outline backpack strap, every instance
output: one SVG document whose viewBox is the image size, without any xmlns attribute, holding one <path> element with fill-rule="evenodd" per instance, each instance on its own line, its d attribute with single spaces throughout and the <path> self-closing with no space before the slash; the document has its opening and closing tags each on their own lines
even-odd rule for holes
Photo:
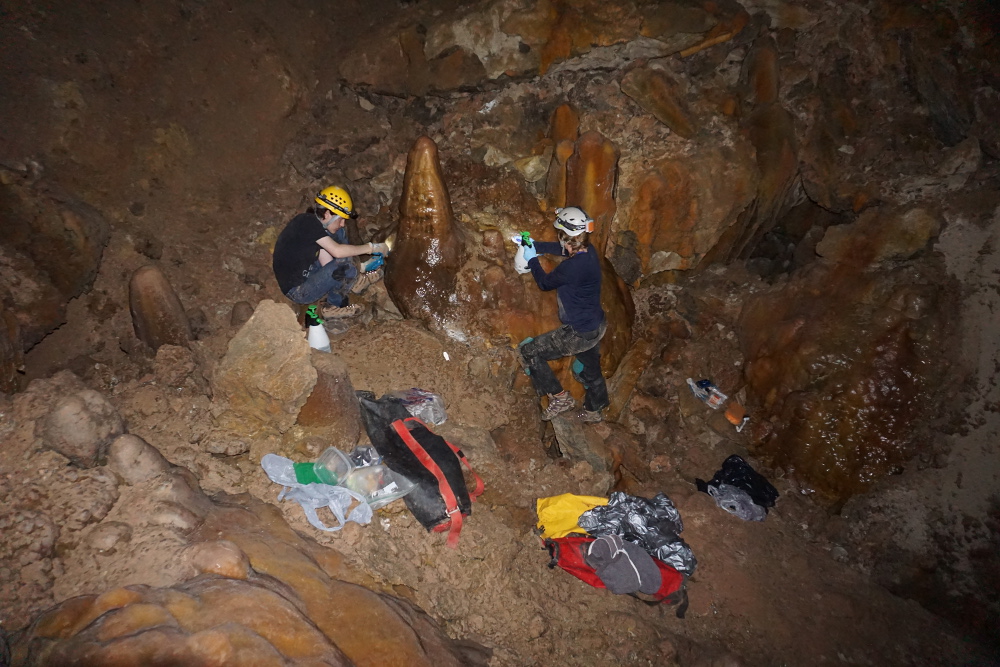
<svg viewBox="0 0 1000 667">
<path fill-rule="evenodd" d="M 463 518 L 455 495 L 443 472 L 438 465 L 422 446 L 412 435 L 402 420 L 392 421 L 392 426 L 399 436 L 424 467 L 432 473 L 438 482 L 440 492 L 445 503 L 447 513 L 449 520 L 434 527 L 434 533 L 449 530 L 447 545 L 451 548 L 457 548 Z"/>
<path fill-rule="evenodd" d="M 470 500 L 474 502 L 485 490 L 485 486 L 484 482 L 472 467 L 462 450 L 447 440 L 445 440 L 446 443 L 475 478 L 476 484 L 475 489 L 469 491 Z M 405 422 L 413 421 L 430 430 L 432 430 L 418 418 L 413 417 L 402 420 Z"/>
</svg>

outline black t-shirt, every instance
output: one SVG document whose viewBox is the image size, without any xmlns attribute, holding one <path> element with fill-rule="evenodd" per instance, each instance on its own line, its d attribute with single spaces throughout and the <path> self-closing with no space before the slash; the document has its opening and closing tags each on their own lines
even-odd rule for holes
<svg viewBox="0 0 1000 667">
<path fill-rule="evenodd" d="M 287 294 L 290 290 L 304 282 L 306 271 L 317 260 L 320 247 L 316 241 L 326 236 L 326 232 L 317 216 L 312 213 L 302 213 L 293 218 L 281 232 L 275 244 L 273 255 L 272 266 L 276 279 L 283 294 Z"/>
</svg>

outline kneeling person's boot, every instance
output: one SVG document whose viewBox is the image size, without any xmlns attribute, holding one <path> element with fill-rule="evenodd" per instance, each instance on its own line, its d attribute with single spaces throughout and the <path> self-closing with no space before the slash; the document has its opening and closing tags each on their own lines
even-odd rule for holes
<svg viewBox="0 0 1000 667">
<path fill-rule="evenodd" d="M 351 292 L 355 294 L 360 294 L 365 291 L 368 287 L 378 282 L 383 278 L 384 272 L 382 268 L 361 274 L 352 287 Z"/>
<path fill-rule="evenodd" d="M 324 319 L 339 319 L 352 317 L 358 315 L 361 311 L 361 307 L 355 303 L 347 306 L 340 307 L 327 305 L 322 309 L 321 314 Z"/>
</svg>

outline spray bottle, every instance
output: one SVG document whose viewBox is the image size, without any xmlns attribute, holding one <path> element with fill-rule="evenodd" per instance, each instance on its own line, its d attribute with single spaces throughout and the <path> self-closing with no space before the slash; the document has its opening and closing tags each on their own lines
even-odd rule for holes
<svg viewBox="0 0 1000 667">
<path fill-rule="evenodd" d="M 325 352 L 331 352 L 331 346 L 329 337 L 323 325 L 323 319 L 317 314 L 317 305 L 311 305 L 306 308 L 305 320 L 308 328 L 307 339 L 310 347 Z"/>
<path fill-rule="evenodd" d="M 517 245 L 517 251 L 514 260 L 515 270 L 520 274 L 530 273 L 530 269 L 527 262 L 524 258 L 524 247 L 532 247 L 534 242 L 531 238 L 529 232 L 525 231 L 512 237 L 512 241 Z"/>
</svg>

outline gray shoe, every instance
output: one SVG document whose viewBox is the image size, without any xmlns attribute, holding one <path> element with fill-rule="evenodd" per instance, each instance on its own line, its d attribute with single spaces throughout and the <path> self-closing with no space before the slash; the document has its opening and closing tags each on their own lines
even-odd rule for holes
<svg viewBox="0 0 1000 667">
<path fill-rule="evenodd" d="M 585 423 L 598 423 L 603 421 L 603 417 L 601 411 L 591 411 L 584 409 L 577 415 L 579 419 Z"/>
<path fill-rule="evenodd" d="M 549 400 L 547 408 L 542 411 L 541 418 L 544 421 L 548 421 L 557 415 L 570 410 L 575 407 L 575 400 L 567 391 L 560 395 L 549 395 Z"/>
</svg>

